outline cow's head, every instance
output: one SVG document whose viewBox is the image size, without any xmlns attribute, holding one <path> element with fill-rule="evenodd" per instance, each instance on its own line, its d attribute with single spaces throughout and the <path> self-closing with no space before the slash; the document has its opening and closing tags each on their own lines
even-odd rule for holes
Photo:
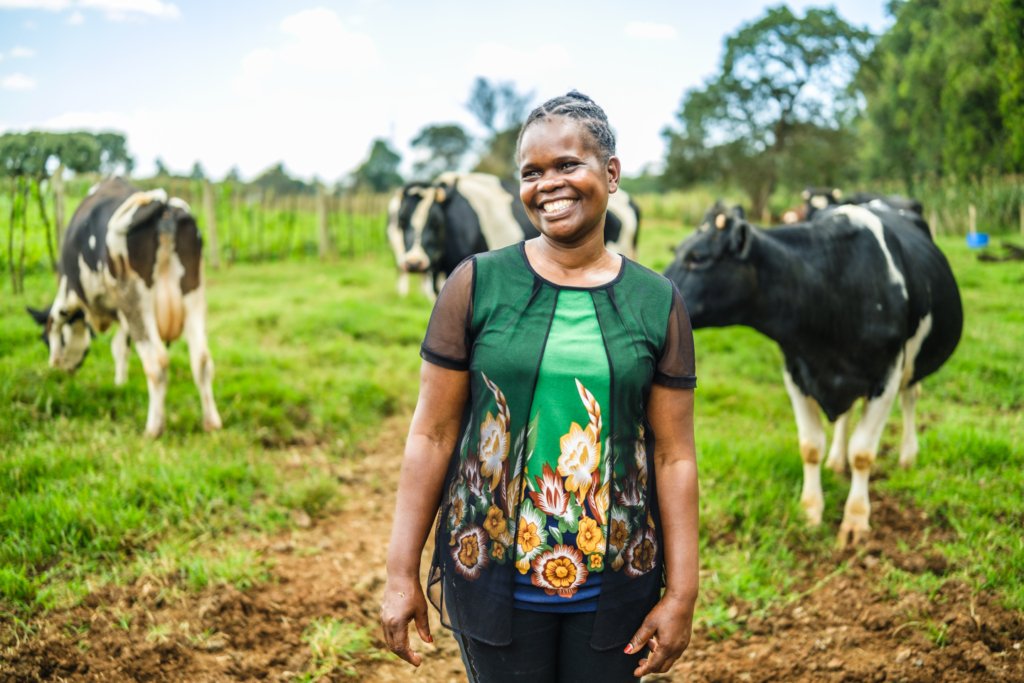
<svg viewBox="0 0 1024 683">
<path fill-rule="evenodd" d="M 753 228 L 735 209 L 730 210 L 718 203 L 705 216 L 704 220 L 694 233 L 682 242 L 675 250 L 675 258 L 664 272 L 677 286 L 682 294 L 694 328 L 735 324 L 734 314 L 745 304 L 751 301 L 756 294 L 757 278 L 756 268 L 750 261 L 750 249 L 754 234 Z"/>
<path fill-rule="evenodd" d="M 402 234 L 404 249 L 402 268 L 408 272 L 427 272 L 442 259 L 445 234 L 444 206 L 451 196 L 452 188 L 445 184 L 424 185 L 414 184 L 405 188 L 398 214 L 398 224 Z"/>
<path fill-rule="evenodd" d="M 843 201 L 843 194 L 842 190 L 838 188 L 816 187 L 808 187 L 802 193 L 802 197 L 805 203 L 804 212 L 804 219 L 811 220 L 815 214 L 832 206 L 840 205 Z"/>
<path fill-rule="evenodd" d="M 52 306 L 44 310 L 27 308 L 28 312 L 43 329 L 42 339 L 49 348 L 49 366 L 72 373 L 81 366 L 88 352 L 93 332 L 86 320 L 84 310 L 79 307 L 66 307 L 66 301 L 61 301 L 62 297 L 58 293 L 58 301 Z"/>
</svg>

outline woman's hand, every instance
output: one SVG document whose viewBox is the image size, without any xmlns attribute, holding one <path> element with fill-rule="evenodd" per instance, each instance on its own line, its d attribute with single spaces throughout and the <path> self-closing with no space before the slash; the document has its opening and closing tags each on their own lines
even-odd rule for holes
<svg viewBox="0 0 1024 683">
<path fill-rule="evenodd" d="M 414 622 L 420 638 L 423 642 L 433 643 L 428 620 L 427 603 L 418 579 L 393 579 L 389 578 L 385 586 L 380 612 L 380 618 L 386 644 L 394 654 L 413 665 L 418 667 L 422 661 L 421 655 L 410 646 L 408 628 L 410 621 Z"/>
<path fill-rule="evenodd" d="M 666 673 L 687 648 L 691 639 L 694 604 L 695 600 L 670 596 L 666 594 L 649 613 L 626 647 L 626 654 L 638 653 L 646 644 L 651 653 L 640 661 L 633 675 L 639 678 L 650 673 Z"/>
</svg>

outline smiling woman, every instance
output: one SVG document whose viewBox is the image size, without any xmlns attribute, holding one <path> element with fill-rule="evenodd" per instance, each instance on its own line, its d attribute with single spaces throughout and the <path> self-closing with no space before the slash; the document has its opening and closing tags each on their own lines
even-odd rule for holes
<svg viewBox="0 0 1024 683">
<path fill-rule="evenodd" d="M 529 115 L 518 142 L 521 199 L 539 237 L 467 259 L 453 272 L 437 300 L 422 347 L 421 389 L 403 460 L 381 617 L 389 648 L 417 667 L 423 659 L 408 643 L 408 626 L 414 621 L 422 639 L 432 643 L 418 563 L 432 520 L 437 519 L 435 551 L 429 578 L 430 597 L 457 638 L 471 682 L 628 681 L 648 673 L 667 671 L 689 643 L 697 583 L 697 480 L 693 431 L 694 356 L 690 324 L 680 296 L 668 280 L 605 248 L 604 235 L 608 196 L 617 191 L 620 172 L 613 134 L 602 108 L 576 91 L 544 103 Z"/>
</svg>

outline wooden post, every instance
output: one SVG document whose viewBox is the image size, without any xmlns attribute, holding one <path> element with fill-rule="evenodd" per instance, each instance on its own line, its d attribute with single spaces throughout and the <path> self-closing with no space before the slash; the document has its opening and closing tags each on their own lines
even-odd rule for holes
<svg viewBox="0 0 1024 683">
<path fill-rule="evenodd" d="M 1019 218 L 1020 232 L 1022 237 L 1024 237 L 1024 201 L 1022 201 L 1019 206 Z"/>
<path fill-rule="evenodd" d="M 57 255 L 61 253 L 61 248 L 63 243 L 65 223 L 65 202 L 63 178 L 63 173 L 65 169 L 63 163 L 60 163 L 51 178 L 54 195 L 54 229 Z"/>
<path fill-rule="evenodd" d="M 977 214 L 975 205 L 971 203 L 968 208 L 969 229 L 969 233 L 973 235 L 976 233 L 976 224 Z"/>
<path fill-rule="evenodd" d="M 205 179 L 203 182 L 203 200 L 206 228 L 206 238 L 208 262 L 212 268 L 216 269 L 220 267 L 220 258 L 217 233 L 215 205 L 213 188 L 209 180 Z"/>
<path fill-rule="evenodd" d="M 935 236 L 940 232 L 938 221 L 938 213 L 933 207 L 930 212 L 929 219 L 929 225 L 931 234 L 934 240 Z"/>
<path fill-rule="evenodd" d="M 319 243 L 319 256 L 321 260 L 328 260 L 331 250 L 331 243 L 328 222 L 327 200 L 326 193 L 322 185 L 318 185 L 316 196 L 316 209 L 318 225 Z"/>
</svg>

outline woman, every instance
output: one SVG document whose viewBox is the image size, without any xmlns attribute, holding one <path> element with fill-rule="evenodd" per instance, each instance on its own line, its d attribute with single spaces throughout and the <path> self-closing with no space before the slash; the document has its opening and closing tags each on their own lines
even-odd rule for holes
<svg viewBox="0 0 1024 683">
<path fill-rule="evenodd" d="M 422 348 L 421 388 L 403 459 L 381 614 L 386 643 L 400 657 L 418 667 L 422 657 L 409 645 L 408 626 L 413 621 L 422 640 L 432 642 L 419 575 L 419 558 L 436 515 L 435 551 L 428 582 L 432 601 L 456 635 L 471 682 L 624 681 L 669 669 L 689 643 L 698 578 L 697 476 L 693 431 L 693 336 L 681 297 L 668 280 L 604 248 L 604 225 L 608 196 L 617 190 L 620 172 L 614 137 L 602 108 L 575 90 L 533 110 L 522 128 L 517 146 L 522 204 L 541 234 L 534 239 L 468 259 L 453 272 L 437 300 Z"/>
</svg>

